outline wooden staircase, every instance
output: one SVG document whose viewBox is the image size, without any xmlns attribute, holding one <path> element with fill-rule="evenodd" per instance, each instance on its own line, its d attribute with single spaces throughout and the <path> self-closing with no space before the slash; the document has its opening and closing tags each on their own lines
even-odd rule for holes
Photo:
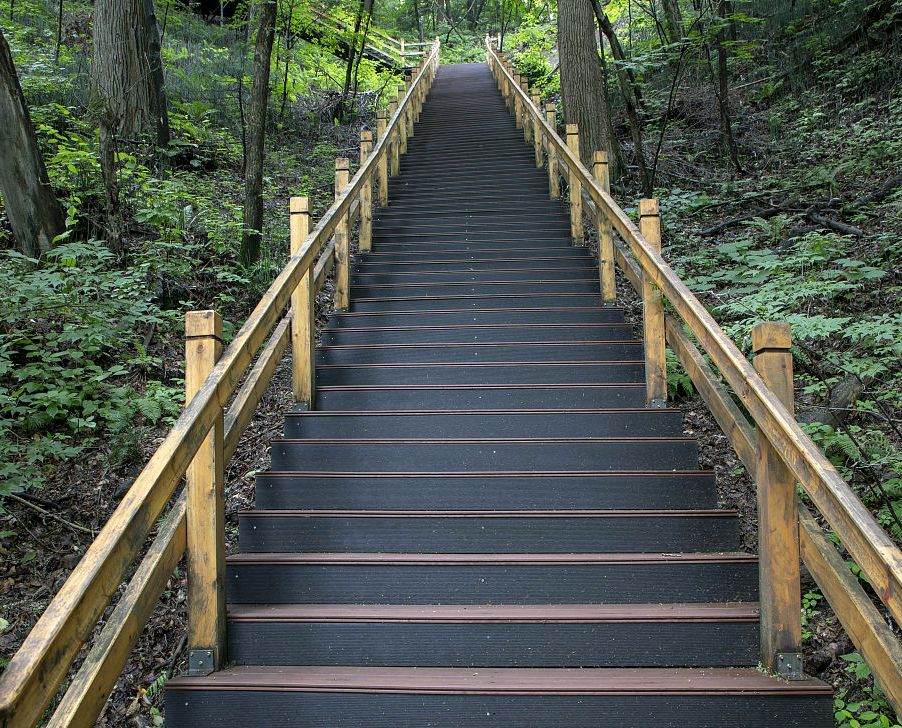
<svg viewBox="0 0 902 728">
<path fill-rule="evenodd" d="M 696 441 L 684 435 L 678 410 L 647 408 L 642 347 L 618 307 L 600 307 L 597 265 L 586 249 L 572 245 L 566 205 L 548 198 L 548 181 L 516 129 L 486 65 L 441 66 L 390 197 L 373 225 L 373 251 L 362 255 L 352 272 L 353 310 L 332 316 L 317 355 L 315 409 L 288 415 L 283 438 L 272 442 L 272 470 L 258 475 L 256 509 L 240 514 L 240 552 L 227 561 L 228 668 L 203 677 L 176 677 L 166 687 L 166 728 L 197 726 L 715 726 L 832 726 L 831 689 L 817 680 L 779 680 L 756 669 L 759 659 L 757 558 L 738 550 L 737 514 L 718 509 L 713 473 L 699 469 Z"/>
</svg>

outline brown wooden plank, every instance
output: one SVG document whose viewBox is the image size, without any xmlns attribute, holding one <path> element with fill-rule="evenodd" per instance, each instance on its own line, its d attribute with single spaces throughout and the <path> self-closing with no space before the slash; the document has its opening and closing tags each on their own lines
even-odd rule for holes
<svg viewBox="0 0 902 728">
<path fill-rule="evenodd" d="M 653 694 L 678 695 L 730 695 L 754 693 L 760 695 L 830 695 L 833 688 L 817 680 L 784 681 L 773 678 L 754 669 L 708 668 L 683 669 L 677 668 L 482 668 L 475 670 L 467 668 L 313 667 L 234 667 L 203 679 L 177 679 L 169 683 L 174 690 L 222 689 L 310 691 L 460 693 L 477 694 L 609 695 L 614 694 L 632 695 Z"/>
<path fill-rule="evenodd" d="M 314 604 L 233 605 L 229 610 L 229 620 L 242 622 L 287 621 L 305 622 L 320 621 L 421 623 L 573 623 L 644 623 L 755 622 L 758 618 L 758 609 L 754 603 L 735 603 L 671 604 L 625 604 L 511 605 L 365 605 L 343 604 L 330 605 Z"/>
</svg>

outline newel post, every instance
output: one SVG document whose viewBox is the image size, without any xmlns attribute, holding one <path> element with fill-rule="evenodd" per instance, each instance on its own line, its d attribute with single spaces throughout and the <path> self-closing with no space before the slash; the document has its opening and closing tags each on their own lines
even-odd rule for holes
<svg viewBox="0 0 902 728">
<path fill-rule="evenodd" d="M 348 310 L 350 302 L 350 240 L 349 213 L 342 216 L 335 229 L 334 237 L 335 241 L 335 276 L 334 305 L 337 310 Z M 348 185 L 350 175 L 348 158 L 341 157 L 335 159 L 335 179 L 334 194 L 336 201 Z"/>
<path fill-rule="evenodd" d="M 544 159 L 542 141 L 542 127 L 539 119 L 533 119 L 533 143 L 535 158 L 535 164 L 537 169 L 541 169 L 544 163 Z M 537 111 L 541 114 L 542 109 L 539 91 L 533 90 L 531 93 L 531 100 Z"/>
<path fill-rule="evenodd" d="M 610 305 L 617 301 L 615 272 L 613 236 L 611 224 L 601 206 L 598 205 L 596 225 L 599 232 L 599 266 L 600 284 L 603 304 Z M 608 155 L 606 151 L 595 151 L 593 161 L 593 175 L 605 191 L 610 192 L 610 181 Z"/>
<path fill-rule="evenodd" d="M 400 131 L 397 124 L 389 137 L 390 159 L 389 174 L 393 177 L 399 173 L 400 163 Z M 398 108 L 397 97 L 389 103 L 388 115 L 390 119 L 394 117 Z"/>
<path fill-rule="evenodd" d="M 385 147 L 377 163 L 378 191 L 378 203 L 381 208 L 388 204 L 388 161 L 390 154 L 390 145 Z M 388 121 L 388 117 L 385 110 L 380 110 L 377 117 L 377 137 L 380 142 L 385 136 Z"/>
<path fill-rule="evenodd" d="M 569 192 L 571 227 L 571 237 L 574 244 L 580 246 L 585 245 L 582 215 L 582 202 L 581 185 L 575 167 L 569 171 Z M 574 124 L 566 124 L 566 137 L 568 149 L 572 152 L 576 159 L 580 159 L 580 146 L 578 125 Z M 572 163 L 567 166 L 573 167 Z"/>
<path fill-rule="evenodd" d="M 314 309 L 315 296 L 314 267 L 309 265 L 291 296 L 292 377 L 294 398 L 296 402 L 304 404 L 308 410 L 313 408 L 315 375 L 314 360 L 315 346 Z M 299 196 L 290 198 L 290 216 L 289 220 L 290 240 L 290 253 L 293 257 L 298 254 L 309 233 L 310 225 L 310 212 L 308 198 Z"/>
<path fill-rule="evenodd" d="M 372 244 L 372 174 L 362 186 L 359 197 L 359 247 L 361 251 L 371 251 Z M 360 165 L 363 166 L 371 154 L 373 146 L 373 135 L 371 130 L 365 129 L 360 132 Z"/>
<path fill-rule="evenodd" d="M 223 417 L 221 408 L 217 418 L 186 471 L 187 486 L 186 529 L 188 586 L 187 590 L 189 675 L 208 675 L 226 662 L 225 578 L 225 521 L 224 492 Z M 185 319 L 186 341 L 185 393 L 187 404 L 195 396 L 220 357 L 222 346 L 222 321 L 214 310 L 188 312 Z"/>
<path fill-rule="evenodd" d="M 557 152 L 550 137 L 547 140 L 548 167 L 549 187 L 549 194 L 551 199 L 560 199 L 560 187 L 558 165 Z M 545 105 L 546 121 L 555 133 L 557 128 L 556 111 L 556 106 L 553 102 Z"/>
<path fill-rule="evenodd" d="M 768 670 L 790 678 L 801 677 L 801 608 L 799 519 L 796 495 L 796 479 L 759 427 L 756 434 L 757 465 L 756 470 L 759 528 L 759 581 L 761 662 Z M 752 342 L 755 355 L 753 363 L 767 386 L 790 413 L 794 413 L 793 370 L 791 347 L 791 328 L 787 323 L 763 322 L 752 330 Z"/>
<path fill-rule="evenodd" d="M 656 286 L 647 273 L 643 273 L 642 284 L 644 335 L 647 405 L 653 407 L 665 407 L 667 399 L 666 346 L 663 295 L 660 289 Z M 658 199 L 641 199 L 639 207 L 640 231 L 645 239 L 656 252 L 660 253 L 662 248 L 662 240 L 660 210 Z"/>
</svg>

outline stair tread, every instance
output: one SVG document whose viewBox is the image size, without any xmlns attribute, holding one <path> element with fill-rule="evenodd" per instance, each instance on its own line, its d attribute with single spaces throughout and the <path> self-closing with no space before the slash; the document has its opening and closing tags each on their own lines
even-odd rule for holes
<svg viewBox="0 0 902 728">
<path fill-rule="evenodd" d="M 758 604 L 753 602 L 713 603 L 633 604 L 448 605 L 420 605 L 290 604 L 240 604 L 228 606 L 228 616 L 231 621 L 354 621 L 435 623 L 516 623 L 520 622 L 565 623 L 585 623 L 712 622 L 757 621 L 759 617 Z"/>
<path fill-rule="evenodd" d="M 170 690 L 254 690 L 269 689 L 307 691 L 372 691 L 383 692 L 509 694 L 601 695 L 610 694 L 660 694 L 677 696 L 722 694 L 727 695 L 830 695 L 833 688 L 817 679 L 785 681 L 767 675 L 754 668 L 483 668 L 476 670 L 465 668 L 322 667 L 318 666 L 237 666 L 202 677 L 178 677 L 168 683 Z"/>
<path fill-rule="evenodd" d="M 638 564 L 687 563 L 757 563 L 757 556 L 743 552 L 729 552 L 663 553 L 511 553 L 504 554 L 490 553 L 392 553 L 370 552 L 347 553 L 341 552 L 318 553 L 298 552 L 289 553 L 283 552 L 238 553 L 226 558 L 230 563 L 241 564 L 266 563 L 270 564 L 313 563 L 353 564 L 456 565 L 496 565 L 500 564 L 517 565 L 615 564 L 634 563 Z"/>
<path fill-rule="evenodd" d="M 391 510 L 287 509 L 250 509 L 238 511 L 239 516 L 248 518 L 287 517 L 354 518 L 565 518 L 636 518 L 735 517 L 738 511 L 729 509 L 676 509 L 672 510 L 624 509 L 527 510 Z"/>
</svg>

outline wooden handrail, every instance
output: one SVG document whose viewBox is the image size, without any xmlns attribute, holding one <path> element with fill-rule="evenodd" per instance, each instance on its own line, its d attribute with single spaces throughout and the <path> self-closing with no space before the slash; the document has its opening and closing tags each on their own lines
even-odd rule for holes
<svg viewBox="0 0 902 728">
<path fill-rule="evenodd" d="M 595 214 L 600 213 L 626 243 L 615 242 L 615 259 L 640 293 L 644 275 L 662 290 L 668 301 L 746 408 L 758 429 L 763 433 L 866 575 L 894 619 L 902 624 L 902 554 L 847 483 L 807 435 L 709 313 L 558 134 L 516 79 L 514 75 L 487 37 L 486 44 L 488 62 L 505 96 L 516 99 L 515 107 L 522 110 L 541 129 L 549 159 L 558 165 L 557 172 L 575 178 Z M 754 431 L 705 363 L 702 355 L 675 320 L 667 321 L 667 338 L 690 374 L 709 406 L 751 473 L 755 471 Z M 902 707 L 902 669 L 890 659 L 877 659 L 870 665 L 886 689 L 897 708 Z M 868 632 L 872 653 L 886 658 L 889 650 L 872 647 L 885 644 Z M 812 543 L 803 519 L 803 545 Z M 848 613 L 839 619 L 851 619 Z"/>
<path fill-rule="evenodd" d="M 273 282 L 161 444 L 16 653 L 0 678 L 0 726 L 33 726 L 70 670 L 71 662 L 86 641 L 175 490 L 195 454 L 286 307 L 294 288 L 326 246 L 340 221 L 359 209 L 359 193 L 375 174 L 380 159 L 388 153 L 415 103 L 423 103 L 425 88 L 434 77 L 441 49 L 437 41 L 427 55 L 423 56 L 402 99 L 371 154 Z M 259 374 L 251 392 L 242 387 L 239 400 L 255 404 L 263 387 L 262 378 L 271 376 L 274 365 L 271 360 L 286 344 L 287 323 L 267 348 L 269 360 L 254 370 Z M 250 415 L 243 409 L 234 413 L 231 426 L 245 426 Z M 177 524 L 170 524 L 173 537 L 185 531 Z M 227 442 L 225 451 L 234 451 L 234 444 Z M 67 718 L 58 725 L 77 724 Z"/>
<path fill-rule="evenodd" d="M 412 49 L 430 48 L 434 43 L 428 42 L 409 42 L 403 39 L 397 39 L 381 30 L 370 26 L 367 32 L 367 45 L 379 52 L 391 56 L 399 65 L 403 64 L 406 58 L 411 57 L 421 56 L 424 51 Z M 323 11 L 314 8 L 311 11 L 315 20 L 323 24 L 346 32 L 350 30 L 346 23 Z"/>
</svg>

